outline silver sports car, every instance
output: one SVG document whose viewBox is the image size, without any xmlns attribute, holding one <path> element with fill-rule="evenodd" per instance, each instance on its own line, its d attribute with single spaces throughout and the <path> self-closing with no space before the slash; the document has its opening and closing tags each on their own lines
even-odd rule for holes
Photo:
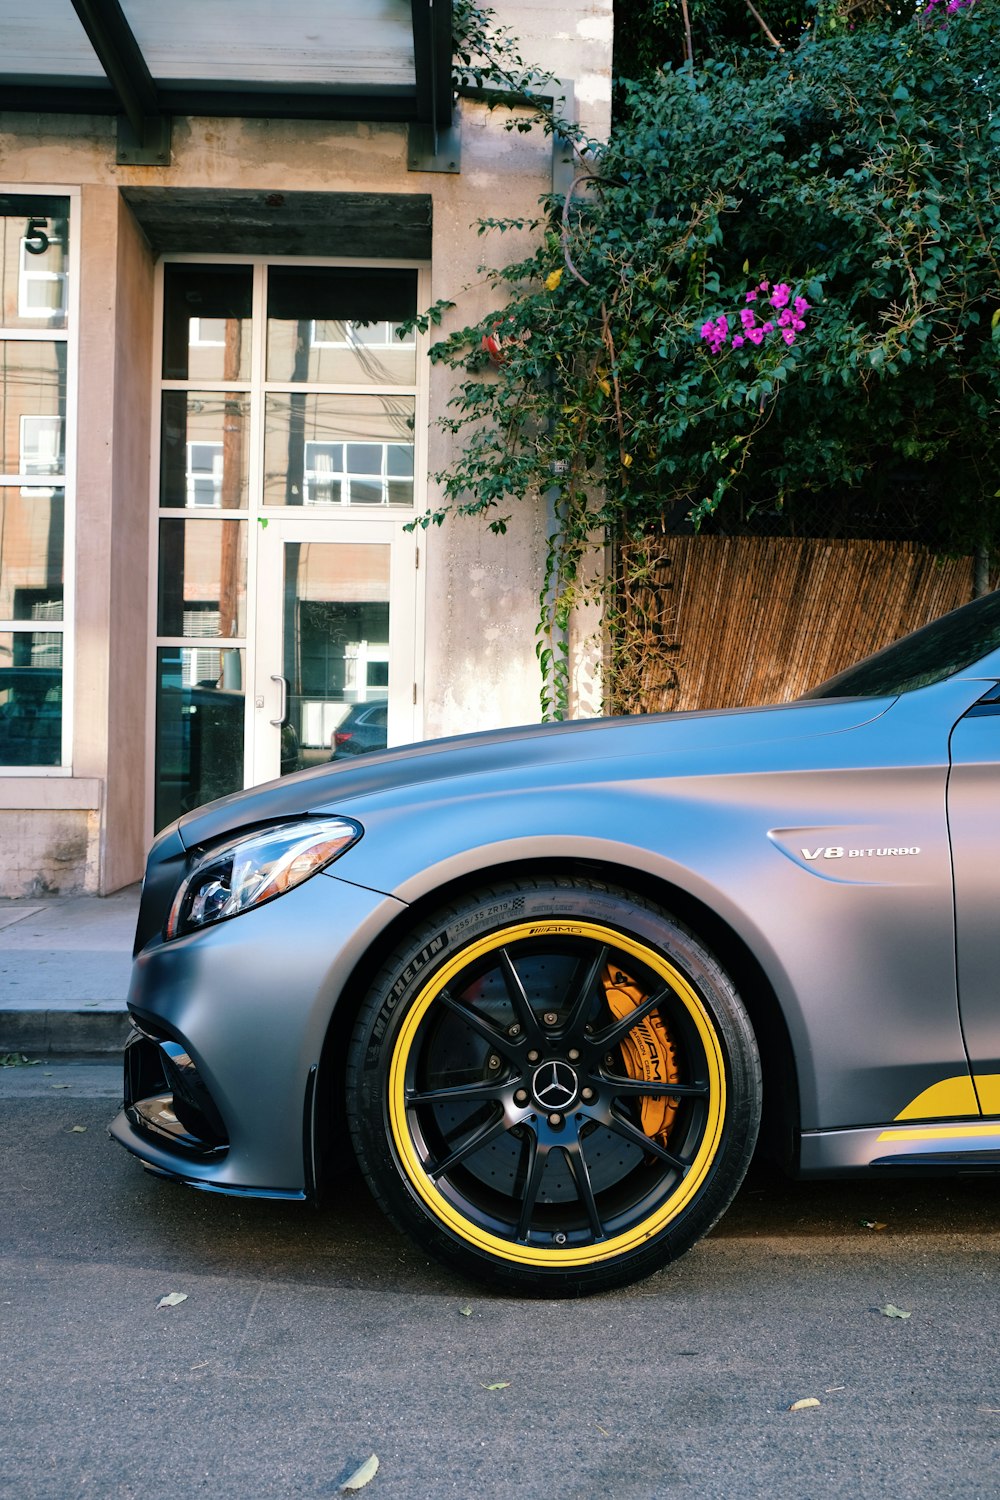
<svg viewBox="0 0 1000 1500">
<path fill-rule="evenodd" d="M 759 1141 L 801 1176 L 1000 1166 L 1000 592 L 946 616 L 793 702 L 773 707 L 527 727 L 429 743 L 320 767 L 191 811 L 159 835 L 149 855 L 138 923 L 123 1107 L 111 1132 L 151 1170 L 210 1191 L 298 1199 L 336 1190 L 336 1168 L 354 1152 L 377 1199 L 394 1222 L 450 1267 L 528 1292 L 591 1293 L 644 1276 L 689 1248 L 728 1207 Z"/>
</svg>

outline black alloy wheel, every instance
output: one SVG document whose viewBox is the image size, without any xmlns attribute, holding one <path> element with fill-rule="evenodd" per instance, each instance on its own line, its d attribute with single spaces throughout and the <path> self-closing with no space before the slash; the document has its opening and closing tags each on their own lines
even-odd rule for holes
<svg viewBox="0 0 1000 1500">
<path fill-rule="evenodd" d="M 729 1204 L 749 1164 L 761 1113 L 760 1067 L 750 1021 L 728 977 L 688 930 L 642 899 L 595 883 L 554 879 L 484 891 L 426 923 L 385 964 L 359 1016 L 348 1064 L 348 1113 L 358 1158 L 375 1195 L 392 1218 L 435 1256 L 463 1272 L 529 1292 L 577 1294 L 629 1283 L 677 1257 L 708 1229 Z"/>
</svg>

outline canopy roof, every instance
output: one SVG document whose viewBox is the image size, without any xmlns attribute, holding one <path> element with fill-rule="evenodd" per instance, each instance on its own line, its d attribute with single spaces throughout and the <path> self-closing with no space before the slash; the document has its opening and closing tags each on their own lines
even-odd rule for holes
<svg viewBox="0 0 1000 1500">
<path fill-rule="evenodd" d="M 172 115 L 185 114 L 409 122 L 446 130 L 451 120 L 452 0 L 194 0 L 0 0 L 0 107 L 4 110 L 124 114 L 136 141 L 150 144 Z"/>
</svg>

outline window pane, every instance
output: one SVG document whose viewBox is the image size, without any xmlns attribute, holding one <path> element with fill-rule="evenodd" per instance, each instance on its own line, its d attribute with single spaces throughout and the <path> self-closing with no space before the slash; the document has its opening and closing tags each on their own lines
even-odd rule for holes
<svg viewBox="0 0 1000 1500">
<path fill-rule="evenodd" d="M 264 504 L 269 505 L 412 504 L 414 401 L 411 397 L 297 394 L 269 394 L 266 405 Z"/>
<path fill-rule="evenodd" d="M 201 647 L 197 648 L 161 648 L 157 653 L 155 788 L 155 823 L 157 831 L 183 812 L 243 787 L 244 703 L 244 651 L 239 649 Z"/>
<path fill-rule="evenodd" d="M 160 521 L 158 633 L 162 636 L 236 637 L 245 635 L 246 587 L 246 523 L 241 521 L 169 520 Z"/>
<path fill-rule="evenodd" d="M 46 476 L 62 474 L 64 467 L 64 437 L 67 345 L 63 342 L 0 340 L 0 473 Z"/>
<path fill-rule="evenodd" d="M 245 509 L 248 502 L 250 409 L 249 396 L 195 391 L 166 391 L 162 399 L 161 476 L 160 506 L 171 508 Z"/>
<path fill-rule="evenodd" d="M 252 268 L 244 266 L 226 267 L 167 264 L 164 270 L 164 321 L 163 378 L 186 380 L 248 380 L 251 355 Z"/>
<path fill-rule="evenodd" d="M 0 766 L 58 765 L 61 759 L 62 707 L 62 634 L 25 632 L 21 633 L 0 633 Z"/>
<path fill-rule="evenodd" d="M 284 672 L 288 685 L 287 719 L 282 738 L 282 774 L 342 755 L 355 755 L 386 747 L 389 674 L 390 547 L 380 543 L 286 543 L 284 574 Z"/>
<path fill-rule="evenodd" d="M 5 195 L 0 195 L 0 326 L 63 329 L 67 321 L 68 234 L 68 199 L 38 195 Z"/>
<path fill-rule="evenodd" d="M 330 384 L 411 385 L 416 379 L 416 346 L 413 331 L 399 338 L 399 325 L 416 314 L 416 272 L 411 270 L 369 270 L 358 268 L 316 268 L 271 267 L 268 278 L 267 379 L 279 382 L 305 381 Z"/>
<path fill-rule="evenodd" d="M 39 490 L 0 487 L 0 620 L 61 620 L 63 616 L 63 531 L 64 499 L 62 490 Z"/>
</svg>

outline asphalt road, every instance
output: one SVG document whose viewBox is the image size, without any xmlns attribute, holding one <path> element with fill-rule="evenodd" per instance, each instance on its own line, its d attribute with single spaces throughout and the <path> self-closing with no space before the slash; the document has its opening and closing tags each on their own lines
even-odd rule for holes
<svg viewBox="0 0 1000 1500">
<path fill-rule="evenodd" d="M 0 1071 L 0 1495 L 18 1500 L 330 1497 L 372 1452 L 381 1464 L 364 1500 L 650 1500 L 654 1497 L 888 1498 L 1000 1496 L 999 1195 L 995 1180 L 796 1185 L 756 1172 L 717 1232 L 673 1268 L 628 1291 L 579 1302 L 516 1300 L 447 1276 L 389 1228 L 353 1178 L 336 1212 L 202 1195 L 152 1179 L 105 1135 L 118 1077 L 111 1068 L 47 1064 Z M 171 1291 L 187 1297 L 171 1309 L 156 1306 Z M 818 1398 L 819 1408 L 789 1411 L 804 1396 Z M 904 1320 L 879 1312 L 889 1303 L 912 1315 Z"/>
</svg>

